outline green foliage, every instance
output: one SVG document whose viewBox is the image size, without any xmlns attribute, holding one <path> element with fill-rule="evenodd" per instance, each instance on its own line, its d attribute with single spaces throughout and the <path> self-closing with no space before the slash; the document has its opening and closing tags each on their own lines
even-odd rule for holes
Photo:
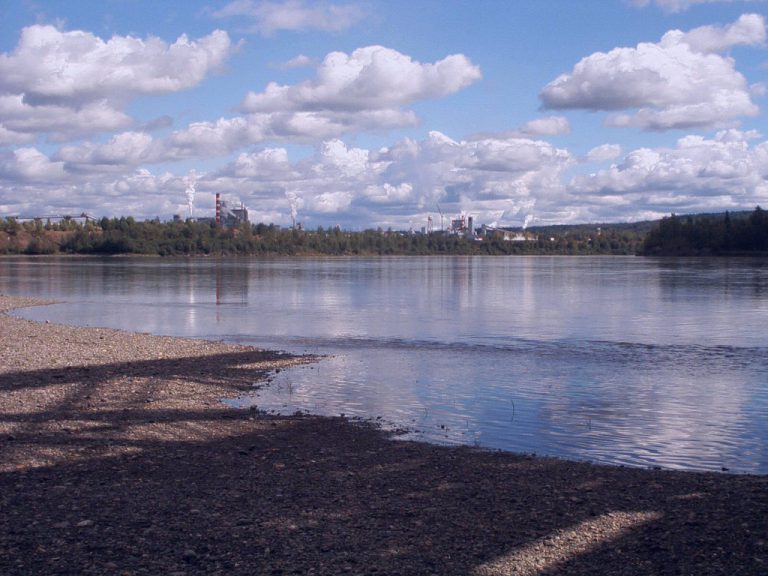
<svg viewBox="0 0 768 576">
<path fill-rule="evenodd" d="M 14 236 L 18 234 L 22 227 L 15 218 L 11 217 L 0 222 L 0 230 L 6 233 L 10 236 Z"/>
<path fill-rule="evenodd" d="M 591 225 L 550 227 L 530 230 L 529 240 L 521 242 L 505 240 L 502 233 L 494 233 L 483 239 L 471 239 L 445 233 L 417 234 L 378 229 L 353 232 L 319 227 L 312 231 L 286 229 L 261 223 L 255 225 L 245 224 L 235 228 L 222 228 L 211 222 L 180 221 L 162 222 L 157 220 L 137 221 L 132 216 L 79 223 L 72 218 L 55 223 L 36 221 L 20 224 L 12 219 L 0 220 L 0 228 L 10 240 L 23 233 L 29 238 L 26 245 L 8 241 L 0 247 L 0 252 L 10 253 L 47 254 L 53 253 L 113 255 L 122 254 L 143 254 L 168 256 L 187 255 L 413 255 L 608 254 L 634 254 L 643 239 L 643 233 L 629 225 Z"/>
<path fill-rule="evenodd" d="M 646 255 L 698 256 L 705 255 L 768 253 L 768 217 L 763 209 L 758 206 L 754 211 L 748 214 L 734 214 L 689 216 L 682 218 L 673 214 L 661 220 L 658 224 L 646 237 L 641 249 L 641 254 Z"/>
<path fill-rule="evenodd" d="M 57 245 L 50 238 L 44 237 L 33 237 L 24 250 L 24 253 L 30 255 L 48 255 L 55 254 L 58 250 Z"/>
</svg>

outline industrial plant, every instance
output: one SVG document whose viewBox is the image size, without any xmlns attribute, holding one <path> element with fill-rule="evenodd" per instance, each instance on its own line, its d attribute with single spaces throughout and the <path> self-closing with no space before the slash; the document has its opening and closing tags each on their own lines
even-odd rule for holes
<svg viewBox="0 0 768 576">
<path fill-rule="evenodd" d="M 215 198 L 215 218 L 208 217 L 194 218 L 192 210 L 192 204 L 190 201 L 190 215 L 188 219 L 199 222 L 210 222 L 222 227 L 229 228 L 249 223 L 248 211 L 244 204 L 241 202 L 239 207 L 230 207 L 226 200 L 222 199 L 220 193 L 216 193 Z M 181 215 L 175 215 L 173 219 L 177 221 L 181 220 Z"/>
</svg>

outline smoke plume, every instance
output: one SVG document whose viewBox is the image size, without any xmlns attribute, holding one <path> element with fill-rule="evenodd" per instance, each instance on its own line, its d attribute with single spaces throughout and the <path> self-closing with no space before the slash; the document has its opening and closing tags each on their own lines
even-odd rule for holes
<svg viewBox="0 0 768 576">
<path fill-rule="evenodd" d="M 289 203 L 292 222 L 292 226 L 295 227 L 297 218 L 300 199 L 295 192 L 286 191 L 285 195 Z"/>
<path fill-rule="evenodd" d="M 194 201 L 196 190 L 196 181 L 198 177 L 195 171 L 193 169 L 184 179 L 186 186 L 186 192 L 187 203 L 189 211 L 189 217 L 193 218 Z"/>
</svg>

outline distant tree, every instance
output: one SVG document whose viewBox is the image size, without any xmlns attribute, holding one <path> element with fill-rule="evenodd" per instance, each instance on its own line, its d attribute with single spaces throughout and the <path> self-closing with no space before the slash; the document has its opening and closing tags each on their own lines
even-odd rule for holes
<svg viewBox="0 0 768 576">
<path fill-rule="evenodd" d="M 15 236 L 21 231 L 22 227 L 20 223 L 15 219 L 15 218 L 11 217 L 6 220 L 5 231 L 11 236 Z"/>
<path fill-rule="evenodd" d="M 768 252 L 768 215 L 758 206 L 748 217 L 735 219 L 729 211 L 721 216 L 710 216 L 688 217 L 684 222 L 674 215 L 663 219 L 647 234 L 640 251 L 643 255 L 701 255 Z"/>
</svg>

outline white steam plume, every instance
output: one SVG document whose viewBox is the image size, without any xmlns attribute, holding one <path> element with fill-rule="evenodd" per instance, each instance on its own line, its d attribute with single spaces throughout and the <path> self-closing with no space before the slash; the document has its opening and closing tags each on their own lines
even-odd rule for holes
<svg viewBox="0 0 768 576">
<path fill-rule="evenodd" d="M 189 217 L 192 218 L 193 216 L 194 201 L 196 190 L 196 183 L 198 176 L 194 169 L 183 179 L 186 185 L 186 192 L 187 203 L 189 211 Z"/>
<path fill-rule="evenodd" d="M 533 223 L 536 219 L 532 214 L 527 214 L 524 220 L 523 227 L 522 225 L 523 230 L 527 229 L 528 226 Z"/>
<path fill-rule="evenodd" d="M 295 229 L 299 206 L 300 202 L 300 199 L 295 192 L 287 191 L 286 190 L 285 195 L 289 203 L 292 222 L 292 225 Z"/>
</svg>

